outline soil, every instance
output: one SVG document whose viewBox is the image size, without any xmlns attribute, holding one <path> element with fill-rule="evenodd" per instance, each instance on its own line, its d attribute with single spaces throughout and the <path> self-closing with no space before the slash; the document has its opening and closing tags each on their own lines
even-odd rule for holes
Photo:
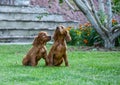
<svg viewBox="0 0 120 85">
<path fill-rule="evenodd" d="M 70 46 L 68 49 L 68 51 L 74 51 L 72 50 L 77 51 L 101 51 L 105 52 L 110 51 L 120 51 L 120 46 L 118 47 L 117 47 L 110 49 L 106 49 L 103 47 L 98 47 L 90 46 L 92 47 L 84 46 L 77 46 L 79 47 Z"/>
</svg>

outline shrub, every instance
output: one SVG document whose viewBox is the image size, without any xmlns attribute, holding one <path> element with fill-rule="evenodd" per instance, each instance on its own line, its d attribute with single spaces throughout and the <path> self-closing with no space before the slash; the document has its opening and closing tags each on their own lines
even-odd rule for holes
<svg viewBox="0 0 120 85">
<path fill-rule="evenodd" d="M 74 45 L 79 45 L 92 46 L 95 42 L 99 42 L 102 43 L 102 40 L 98 34 L 93 28 L 90 23 L 85 23 L 84 25 L 80 25 L 79 28 L 76 29 L 72 28 L 68 30 L 70 30 L 70 34 L 72 39 L 72 41 L 67 44 Z"/>
<path fill-rule="evenodd" d="M 115 42 L 115 46 L 120 46 L 120 36 L 117 38 L 116 38 Z M 112 24 L 113 26 L 118 24 L 117 20 L 116 19 L 112 19 Z"/>
<path fill-rule="evenodd" d="M 73 27 L 70 31 L 70 36 L 71 34 L 72 41 L 68 42 L 68 44 L 73 45 L 80 45 L 81 37 L 81 31 L 80 33 L 79 29 L 74 29 Z"/>
<path fill-rule="evenodd" d="M 100 46 L 103 46 L 103 41 L 101 37 L 100 36 L 96 31 L 91 25 L 88 21 L 87 23 L 84 24 L 79 26 L 79 27 L 75 29 L 76 28 L 68 27 L 67 30 L 69 30 L 72 40 L 72 42 L 71 40 L 68 44 L 72 45 L 76 45 L 81 46 L 79 45 L 90 46 L 95 45 L 95 43 L 99 43 Z M 115 46 L 119 46 L 120 44 L 120 35 L 115 41 Z M 112 24 L 113 26 L 119 23 L 114 19 L 112 19 Z"/>
<path fill-rule="evenodd" d="M 120 14 L 120 0 L 112 0 L 113 3 L 112 4 L 113 13 L 118 14 Z"/>
</svg>

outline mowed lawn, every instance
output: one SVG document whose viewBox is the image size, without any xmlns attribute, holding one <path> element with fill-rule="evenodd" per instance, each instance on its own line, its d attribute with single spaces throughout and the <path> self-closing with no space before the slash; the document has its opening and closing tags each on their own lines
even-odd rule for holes
<svg viewBox="0 0 120 85">
<path fill-rule="evenodd" d="M 21 62 L 23 57 L 31 47 L 31 45 L 0 45 L 0 85 L 120 85 L 120 52 L 111 51 L 109 52 L 90 51 L 68 51 L 68 58 L 70 66 L 69 67 L 65 67 L 63 62 L 62 66 L 58 67 L 48 67 L 44 66 L 44 60 L 41 60 L 37 66 L 35 67 L 26 66 L 22 66 L 22 64 Z M 51 46 L 49 45 L 47 45 L 48 51 Z M 67 47 L 70 48 L 70 46 Z"/>
</svg>

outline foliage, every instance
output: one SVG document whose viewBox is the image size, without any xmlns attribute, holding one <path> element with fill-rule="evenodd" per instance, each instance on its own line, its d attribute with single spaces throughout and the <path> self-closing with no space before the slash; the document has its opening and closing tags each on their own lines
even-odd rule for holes
<svg viewBox="0 0 120 85">
<path fill-rule="evenodd" d="M 116 19 L 112 19 L 112 26 L 114 26 L 118 24 L 117 20 Z"/>
<path fill-rule="evenodd" d="M 98 14 L 99 18 L 102 24 L 104 24 L 104 23 L 107 18 L 106 14 L 100 10 L 99 9 Z"/>
<path fill-rule="evenodd" d="M 40 16 L 36 16 L 40 21 L 45 15 L 45 17 L 48 16 L 48 13 L 44 13 L 42 14 L 38 15 Z"/>
<path fill-rule="evenodd" d="M 117 38 L 116 38 L 115 42 L 115 46 L 120 46 L 120 36 Z M 118 24 L 117 20 L 116 19 L 112 19 L 112 25 L 114 26 Z"/>
<path fill-rule="evenodd" d="M 90 23 L 86 23 L 83 25 L 79 25 L 81 26 L 77 29 L 73 29 L 75 28 L 70 29 L 70 34 L 72 38 L 72 41 L 67 44 L 74 45 L 82 45 L 91 46 L 96 42 L 98 42 L 102 44 L 103 41 L 102 40 L 98 34 L 93 28 Z"/>
<path fill-rule="evenodd" d="M 118 13 L 116 14 L 120 14 L 120 0 L 113 0 L 113 5 L 112 9 L 113 7 L 113 12 Z"/>
<path fill-rule="evenodd" d="M 70 31 L 70 34 L 72 38 L 72 41 L 68 42 L 68 44 L 73 45 L 79 45 L 77 46 L 81 45 L 88 46 L 92 46 L 96 43 L 99 43 L 100 46 L 103 46 L 104 43 L 102 39 L 98 33 L 96 31 L 91 25 L 88 21 L 87 23 L 84 24 L 79 26 L 79 28 L 75 29 L 76 28 L 69 27 L 66 29 Z M 115 46 L 119 46 L 120 44 L 120 36 L 116 39 L 115 44 Z M 112 24 L 113 26 L 118 24 L 117 20 L 116 19 L 112 19 Z M 103 22 L 105 21 L 103 19 L 100 19 L 104 21 L 100 21 Z"/>
<path fill-rule="evenodd" d="M 59 3 L 63 3 L 63 0 L 59 0 Z"/>
<path fill-rule="evenodd" d="M 73 45 L 79 45 L 80 38 L 81 38 L 79 29 L 75 29 L 73 27 L 70 31 L 70 36 L 71 34 L 72 41 L 68 42 L 68 44 Z"/>
<path fill-rule="evenodd" d="M 64 67 L 64 63 L 62 66 L 58 67 L 46 67 L 44 66 L 44 62 L 42 59 L 39 63 L 38 66 L 34 67 L 24 66 L 22 66 L 21 62 L 23 57 L 27 52 L 30 49 L 31 45 L 4 45 L 0 46 L 0 63 L 1 61 L 0 68 L 0 85 L 44 85 L 42 84 L 47 85 L 119 85 L 120 83 L 120 60 L 120 53 L 118 52 L 100 52 L 96 51 L 86 52 L 72 50 L 72 52 L 70 51 L 68 51 L 68 58 L 70 66 L 68 67 Z M 49 48 L 52 46 L 48 45 L 47 44 L 47 48 Z M 68 46 L 68 49 L 72 48 Z"/>
</svg>

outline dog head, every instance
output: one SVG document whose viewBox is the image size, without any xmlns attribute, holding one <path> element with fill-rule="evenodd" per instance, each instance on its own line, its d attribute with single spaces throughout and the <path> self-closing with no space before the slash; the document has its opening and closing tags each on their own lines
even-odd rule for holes
<svg viewBox="0 0 120 85">
<path fill-rule="evenodd" d="M 51 40 L 51 36 L 48 36 L 47 32 L 41 31 L 40 33 L 39 31 L 37 38 L 36 36 L 33 42 L 33 45 L 36 45 L 45 44 L 49 41 Z"/>
<path fill-rule="evenodd" d="M 53 37 L 55 41 L 56 40 L 60 38 L 64 38 L 67 42 L 71 40 L 71 37 L 68 30 L 66 30 L 64 26 L 60 25 L 61 26 L 56 27 L 56 29 Z"/>
</svg>

